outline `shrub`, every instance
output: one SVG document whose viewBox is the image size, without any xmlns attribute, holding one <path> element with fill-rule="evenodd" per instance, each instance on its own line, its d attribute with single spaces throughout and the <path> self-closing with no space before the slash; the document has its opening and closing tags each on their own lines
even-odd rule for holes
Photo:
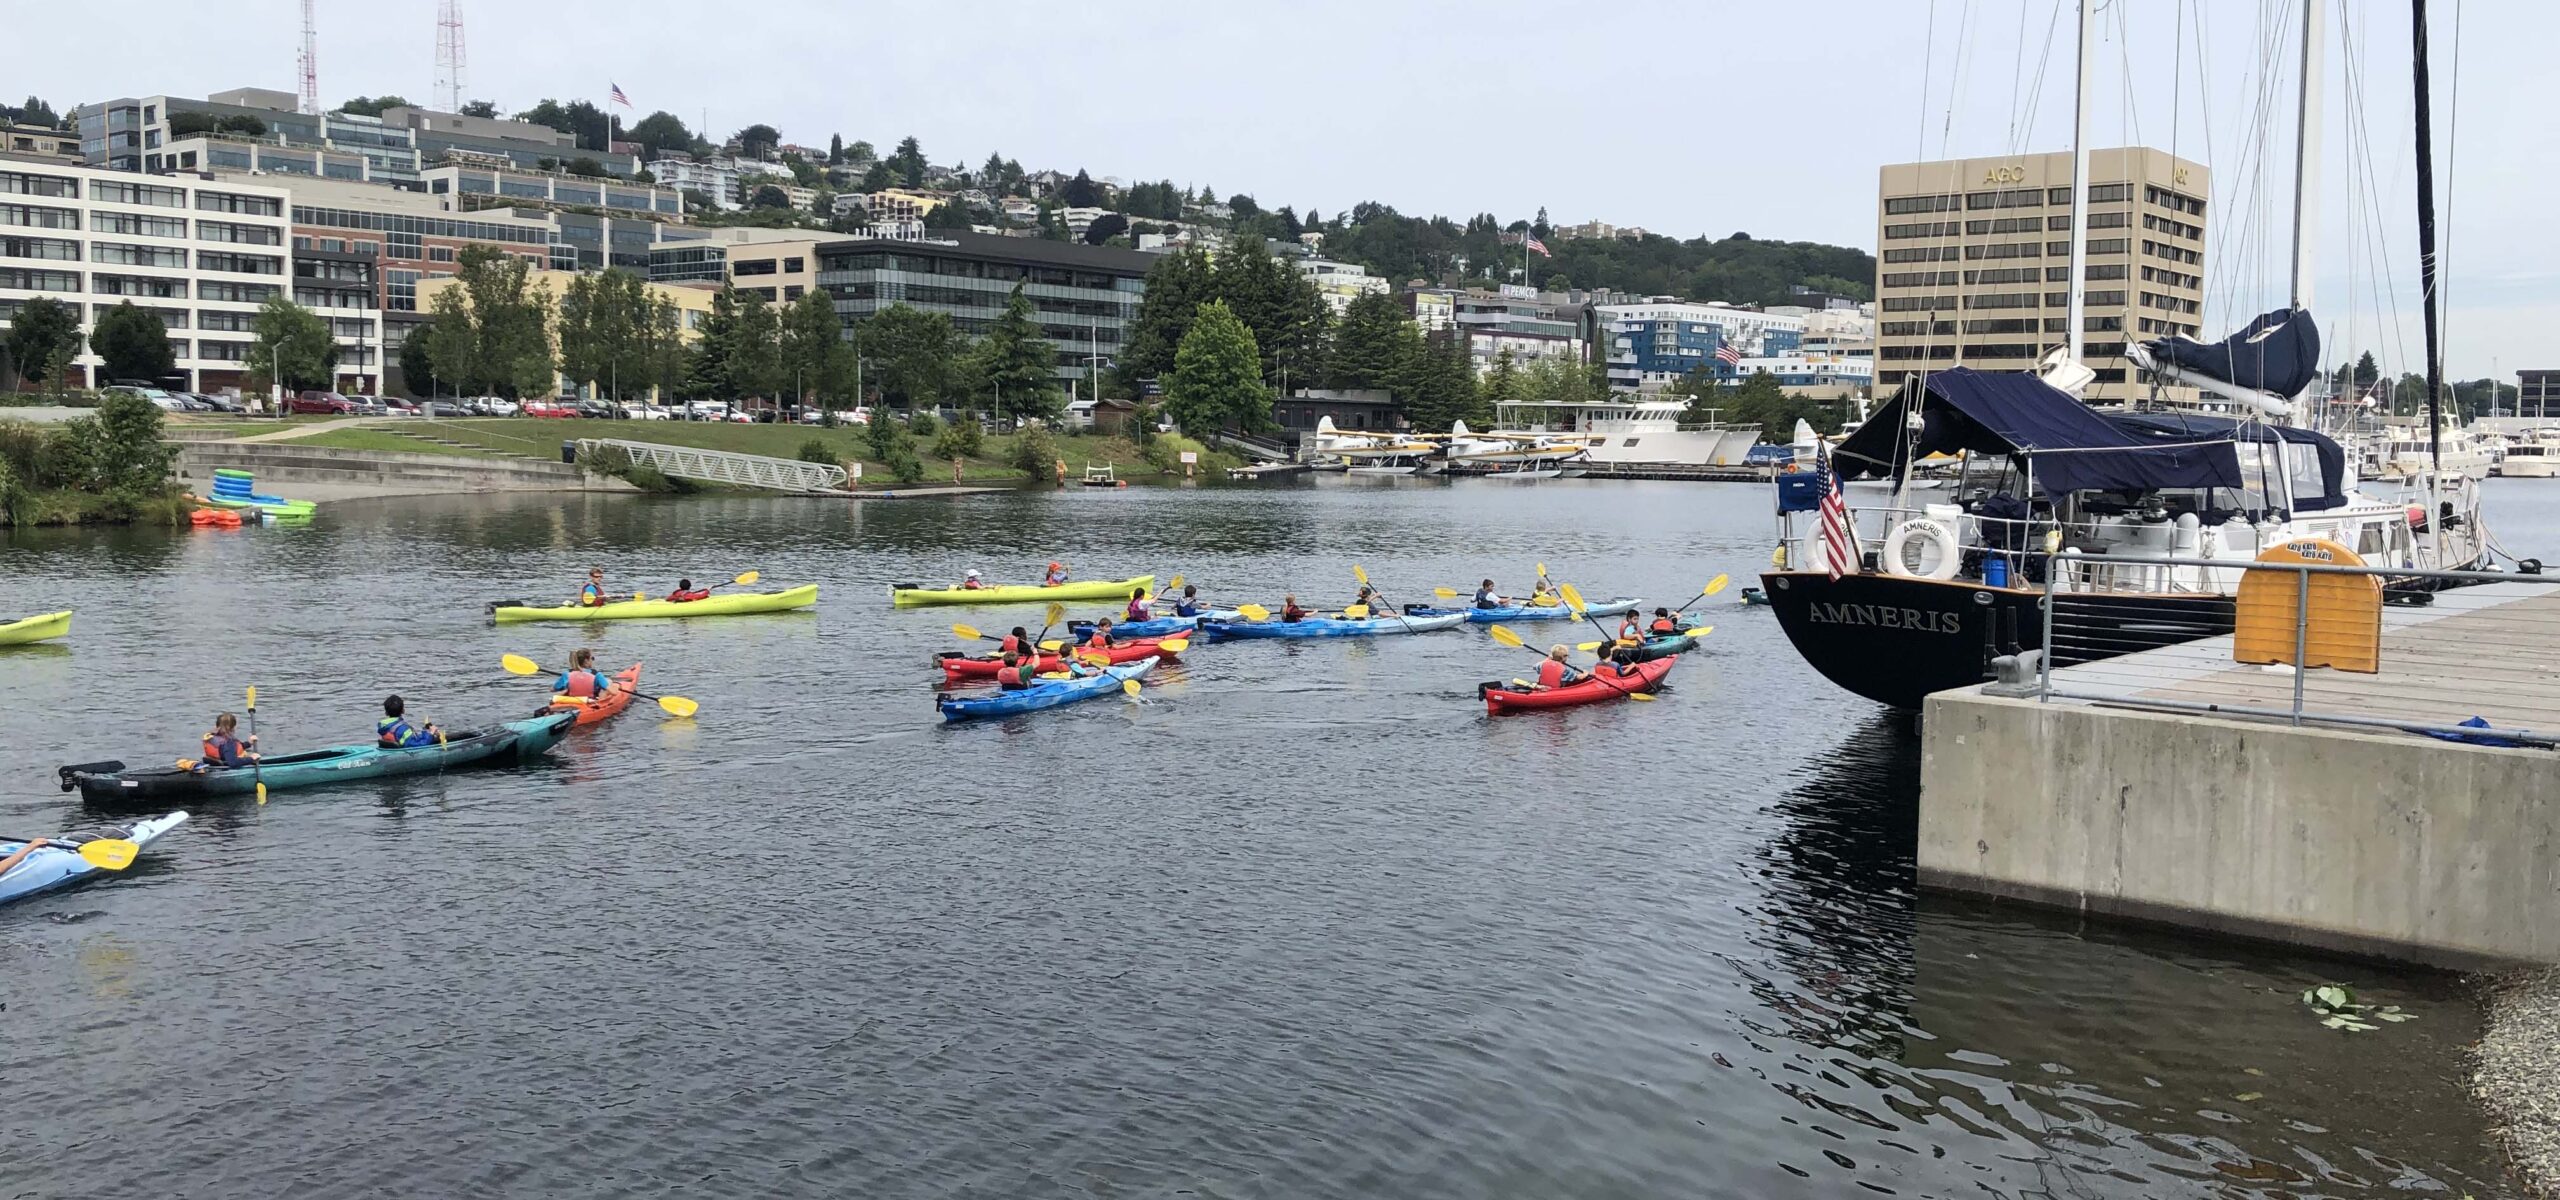
<svg viewBox="0 0 2560 1200">
<path fill-rule="evenodd" d="M 95 439 L 91 444 L 91 464 L 95 481 L 105 490 L 145 494 L 157 492 L 166 486 L 178 449 L 162 440 L 163 422 L 161 410 L 149 401 L 127 392 L 106 396 L 94 417 L 71 422 L 75 426 L 92 424 Z"/>
<path fill-rule="evenodd" d="M 982 450 L 983 437 L 981 428 L 974 417 L 964 414 L 961 418 L 944 428 L 934 442 L 933 451 L 936 458 L 945 459 L 976 457 Z"/>
<path fill-rule="evenodd" d="M 825 440 L 813 437 L 804 441 L 799 448 L 797 458 L 803 462 L 828 465 L 841 465 L 841 456 L 829 446 Z"/>
<path fill-rule="evenodd" d="M 930 412 L 920 410 L 913 413 L 907 421 L 908 433 L 919 440 L 935 436 L 941 425 Z"/>
<path fill-rule="evenodd" d="M 1130 416 L 1128 427 L 1128 437 L 1134 444 L 1142 448 L 1150 447 L 1157 437 L 1155 426 L 1158 419 L 1156 407 L 1141 403 Z"/>
<path fill-rule="evenodd" d="M 901 442 L 905 431 L 884 409 L 875 409 L 863 431 L 873 459 L 886 462 L 894 450 Z"/>
<path fill-rule="evenodd" d="M 886 464 L 895 479 L 901 484 L 914 485 L 925 478 L 925 466 L 911 445 L 902 444 L 894 447 L 886 459 Z"/>
<path fill-rule="evenodd" d="M 1037 427 L 1025 427 L 1015 436 L 1010 464 L 1035 478 L 1045 478 L 1050 475 L 1059 456 L 1056 443 L 1047 430 Z"/>
<path fill-rule="evenodd" d="M 1145 461 L 1159 473 L 1173 473 L 1179 465 L 1178 450 L 1166 439 L 1151 439 L 1143 445 L 1142 453 Z"/>
</svg>

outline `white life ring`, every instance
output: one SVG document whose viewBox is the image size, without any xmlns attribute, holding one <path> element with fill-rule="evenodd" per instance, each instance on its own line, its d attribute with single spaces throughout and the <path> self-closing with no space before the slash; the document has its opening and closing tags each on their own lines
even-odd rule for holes
<svg viewBox="0 0 2560 1200">
<path fill-rule="evenodd" d="M 1915 518 L 1904 522 L 1893 529 L 1884 541 L 1880 558 L 1886 572 L 1899 576 L 1942 580 L 1954 578 L 1961 564 L 1960 546 L 1954 533 L 1938 521 L 1927 518 Z"/>
</svg>

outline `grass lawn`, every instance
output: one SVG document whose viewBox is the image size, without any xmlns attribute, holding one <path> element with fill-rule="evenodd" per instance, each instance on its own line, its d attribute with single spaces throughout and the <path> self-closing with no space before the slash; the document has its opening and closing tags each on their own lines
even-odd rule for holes
<svg viewBox="0 0 2560 1200">
<path fill-rule="evenodd" d="M 555 459 L 561 442 L 581 438 L 605 438 L 798 459 L 803 446 L 814 439 L 841 460 L 863 462 L 865 486 L 891 486 L 890 477 L 860 429 L 703 422 L 509 418 L 434 421 L 423 427 L 441 437 L 481 443 L 503 452 Z M 1146 463 L 1142 449 L 1123 438 L 1080 435 L 1054 439 L 1071 479 L 1080 477 L 1087 462 L 1112 465 L 1119 476 L 1135 479 L 1164 477 Z M 1025 475 L 1010 465 L 1013 437 L 992 435 L 984 438 L 980 456 L 966 461 L 963 478 L 970 483 L 1019 483 Z M 1200 451 L 1198 474 L 1208 476 L 1240 461 L 1235 456 L 1184 441 L 1178 446 Z M 917 449 L 926 459 L 926 484 L 947 484 L 951 477 L 949 461 L 931 460 L 929 439 Z"/>
<path fill-rule="evenodd" d="M 505 452 L 485 446 L 452 446 L 405 437 L 384 429 L 358 427 L 326 430 L 303 437 L 289 439 L 269 444 L 326 447 L 353 450 L 429 454 L 481 458 L 509 457 Z"/>
</svg>

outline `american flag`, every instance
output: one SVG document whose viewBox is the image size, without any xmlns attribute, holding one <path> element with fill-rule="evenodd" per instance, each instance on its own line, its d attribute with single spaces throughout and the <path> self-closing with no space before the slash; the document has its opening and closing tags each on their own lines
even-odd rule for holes
<svg viewBox="0 0 2560 1200">
<path fill-rule="evenodd" d="M 612 83 L 610 89 L 610 102 L 629 108 L 633 106 L 627 96 L 617 83 Z"/>
<path fill-rule="evenodd" d="M 1841 482 L 1833 468 L 1827 445 L 1817 440 L 1816 472 L 1821 497 L 1819 509 L 1820 518 L 1821 560 L 1829 578 L 1836 582 L 1844 574 L 1856 574 L 1859 569 L 1853 526 L 1847 510 Z"/>
<path fill-rule="evenodd" d="M 1744 355 L 1735 344 L 1728 342 L 1720 344 L 1715 353 L 1716 358 L 1728 365 L 1738 365 Z"/>
<path fill-rule="evenodd" d="M 1526 249 L 1544 257 L 1553 257 L 1543 242 L 1533 236 L 1524 234 Z"/>
</svg>

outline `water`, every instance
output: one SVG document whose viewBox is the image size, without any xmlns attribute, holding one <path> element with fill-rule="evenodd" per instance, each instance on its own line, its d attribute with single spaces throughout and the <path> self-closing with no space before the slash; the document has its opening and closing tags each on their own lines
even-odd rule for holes
<svg viewBox="0 0 2560 1200">
<path fill-rule="evenodd" d="M 691 724 L 639 707 L 531 769 L 455 773 L 208 807 L 120 880 L 0 909 L 0 1195 L 1460 1196 L 1817 1196 L 2508 1195 L 2512 1188 L 2462 1084 L 2477 1013 L 2457 981 L 1915 895 L 1916 741 L 1903 723 L 1825 685 L 1797 660 L 1766 613 L 1731 603 L 1768 551 L 1765 495 L 1733 486 L 1329 480 L 1291 488 L 1086 492 L 851 506 L 804 500 L 462 496 L 331 505 L 311 529 L 46 533 L 0 543 L 0 612 L 80 609 L 67 647 L 0 653 L 0 830 L 45 834 L 87 819 L 50 779 L 55 763 L 186 755 L 210 716 L 259 685 L 261 730 L 278 750 L 363 739 L 385 690 L 456 725 L 528 711 L 540 690 L 496 669 L 507 651 L 557 666 L 579 645 L 703 706 Z M 1684 660 L 1659 701 L 1488 720 L 1472 690 L 1534 664 L 1475 630 L 1371 642 L 1210 646 L 1125 699 L 959 729 L 935 720 L 927 664 L 955 620 L 1004 627 L 1037 609 L 890 610 L 891 581 L 1026 576 L 1057 551 L 1084 577 L 1179 572 L 1228 599 L 1347 599 L 1358 563 L 1398 602 L 1491 575 L 1519 590 L 1539 561 L 1587 591 L 1678 598 L 1731 571 L 1708 650 Z M 815 613 L 680 623 L 488 627 L 483 600 L 569 594 L 592 562 L 634 589 L 746 571 L 826 587 Z M 2336 980 L 2421 1018 L 2354 1038 L 2317 1028 L 2297 993 Z M 2521 554 L 2550 549 L 2560 510 L 2522 483 L 2492 485 L 2503 538 Z M 1598 635 L 1552 624 L 1523 627 L 1536 644 Z"/>
</svg>

